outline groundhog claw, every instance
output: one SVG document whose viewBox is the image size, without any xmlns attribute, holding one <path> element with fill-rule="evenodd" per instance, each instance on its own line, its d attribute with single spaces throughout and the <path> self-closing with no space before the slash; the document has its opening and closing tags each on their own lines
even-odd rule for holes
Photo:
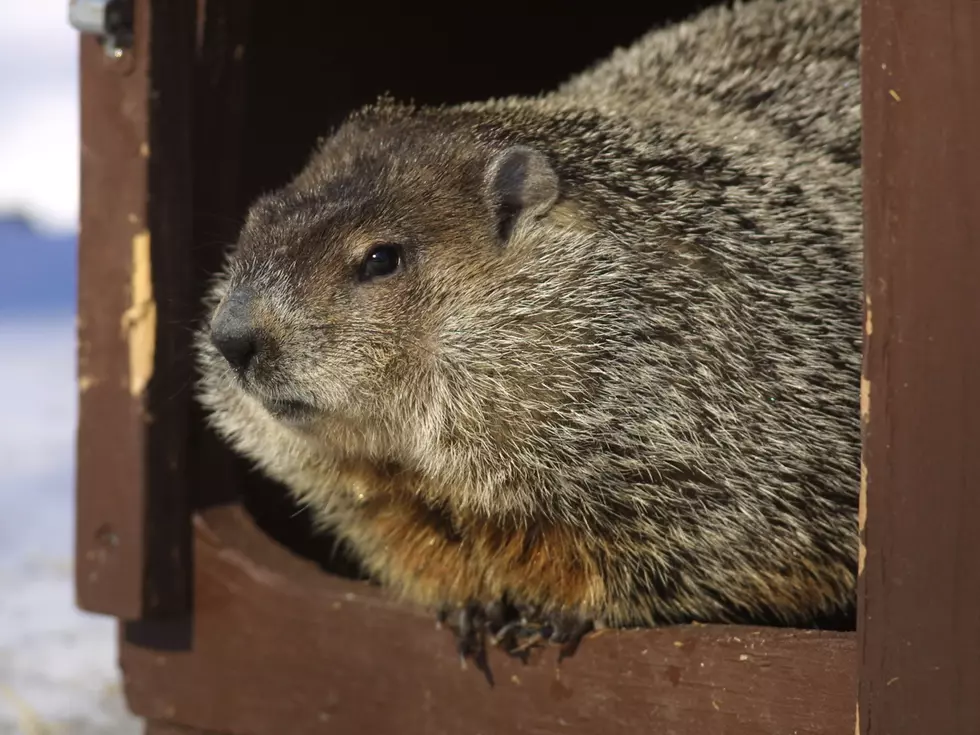
<svg viewBox="0 0 980 735">
<path fill-rule="evenodd" d="M 486 617 L 483 608 L 475 603 L 470 603 L 455 609 L 447 606 L 440 609 L 438 613 L 438 622 L 440 626 L 448 627 L 456 639 L 457 650 L 460 658 L 461 667 L 465 669 L 467 660 L 472 659 L 477 668 L 487 677 L 489 683 L 493 687 L 493 679 L 486 658 L 485 636 L 486 632 Z"/>
<path fill-rule="evenodd" d="M 486 661 L 487 640 L 494 647 L 525 662 L 531 649 L 551 644 L 559 645 L 559 661 L 574 654 L 584 636 L 593 629 L 593 622 L 576 614 L 547 614 L 532 606 L 516 606 L 504 600 L 498 600 L 486 605 L 472 602 L 458 608 L 444 607 L 438 613 L 439 623 L 449 628 L 455 636 L 458 650 L 464 666 L 467 659 L 472 659 L 479 669 L 492 681 Z"/>
</svg>

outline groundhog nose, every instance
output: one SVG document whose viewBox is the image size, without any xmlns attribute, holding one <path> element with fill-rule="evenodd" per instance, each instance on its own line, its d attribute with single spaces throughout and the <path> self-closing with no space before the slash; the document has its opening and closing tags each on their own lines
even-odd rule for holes
<svg viewBox="0 0 980 735">
<path fill-rule="evenodd" d="M 240 372 L 245 372 L 257 354 L 260 346 L 259 332 L 254 323 L 252 309 L 254 295 L 249 289 L 238 289 L 229 294 L 212 319 L 211 328 L 211 339 L 213 344 L 232 367 Z"/>
</svg>

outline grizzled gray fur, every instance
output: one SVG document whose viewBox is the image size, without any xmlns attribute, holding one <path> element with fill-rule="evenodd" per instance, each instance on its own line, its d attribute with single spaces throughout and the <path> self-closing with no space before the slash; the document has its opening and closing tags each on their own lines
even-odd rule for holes
<svg viewBox="0 0 980 735">
<path fill-rule="evenodd" d="M 510 651 L 544 640 L 568 641 L 593 625 L 625 626 L 690 621 L 766 621 L 803 625 L 852 611 L 856 571 L 860 436 L 858 401 L 862 335 L 859 50 L 858 0 L 757 0 L 654 31 L 547 95 L 420 109 L 386 100 L 360 111 L 329 137 L 293 183 L 256 201 L 212 296 L 213 319 L 200 334 L 201 397 L 219 433 L 306 503 L 392 593 L 441 611 L 471 653 L 486 631 Z"/>
</svg>

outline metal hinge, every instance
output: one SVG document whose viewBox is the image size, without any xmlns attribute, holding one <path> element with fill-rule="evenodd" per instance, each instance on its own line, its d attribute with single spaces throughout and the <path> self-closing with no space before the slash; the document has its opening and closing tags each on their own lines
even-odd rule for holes
<svg viewBox="0 0 980 735">
<path fill-rule="evenodd" d="M 118 58 L 132 45 L 133 28 L 131 0 L 69 0 L 69 22 L 78 31 L 98 36 L 100 38 L 107 55 Z"/>
</svg>

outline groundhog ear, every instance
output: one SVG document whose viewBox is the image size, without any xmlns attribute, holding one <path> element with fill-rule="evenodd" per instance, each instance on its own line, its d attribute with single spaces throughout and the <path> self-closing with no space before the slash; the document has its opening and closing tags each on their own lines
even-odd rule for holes
<svg viewBox="0 0 980 735">
<path fill-rule="evenodd" d="M 498 154 L 490 164 L 487 175 L 487 193 L 490 205 L 496 216 L 498 234 L 503 242 L 507 240 L 517 222 L 524 217 L 542 217 L 552 206 L 559 196 L 559 183 L 558 176 L 545 156 L 536 150 L 523 146 L 513 146 Z"/>
</svg>

